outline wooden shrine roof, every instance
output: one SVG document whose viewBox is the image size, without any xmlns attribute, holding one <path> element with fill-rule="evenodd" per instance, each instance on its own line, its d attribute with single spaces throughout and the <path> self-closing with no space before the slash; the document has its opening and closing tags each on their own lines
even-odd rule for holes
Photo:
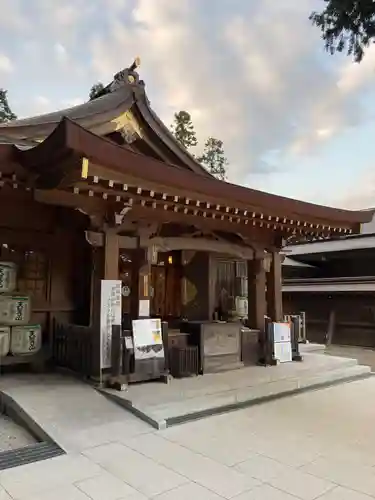
<svg viewBox="0 0 375 500">
<path fill-rule="evenodd" d="M 176 140 L 152 109 L 134 63 L 131 67 L 119 72 L 104 90 L 102 96 L 86 103 L 69 109 L 36 117 L 0 124 L 0 186 L 7 182 L 14 187 L 20 185 L 36 189 L 67 191 L 93 196 L 101 196 L 102 201 L 113 198 L 123 203 L 136 200 L 140 211 L 157 207 L 164 213 L 158 214 L 175 221 L 192 219 L 197 216 L 215 221 L 216 228 L 240 233 L 241 224 L 260 227 L 264 230 L 274 230 L 281 234 L 303 234 L 324 237 L 359 232 L 360 224 L 371 221 L 371 214 L 363 211 L 356 212 L 325 207 L 277 196 L 217 180 L 204 169 Z M 89 164 L 87 178 L 82 178 L 82 158 L 88 158 Z"/>
<path fill-rule="evenodd" d="M 29 118 L 11 121 L 0 125 L 0 145 L 10 143 L 15 144 L 23 148 L 32 147 L 46 139 L 58 125 L 62 119 L 66 117 L 99 136 L 106 136 L 117 132 L 123 136 L 124 144 L 136 148 L 146 144 L 155 156 L 165 161 L 207 177 L 212 177 L 175 138 L 153 110 L 146 94 L 144 83 L 139 77 L 134 64 L 129 68 L 125 69 L 114 76 L 114 80 L 106 87 L 102 96 L 77 106 L 51 113 Z"/>
<path fill-rule="evenodd" d="M 336 232 L 345 234 L 359 231 L 359 225 L 371 219 L 371 213 L 362 211 L 352 211 L 330 208 L 274 195 L 203 176 L 128 150 L 105 138 L 99 137 L 71 120 L 64 118 L 50 136 L 34 148 L 20 150 L 16 146 L 6 145 L 0 146 L 0 171 L 11 160 L 17 164 L 20 172 L 27 172 L 35 187 L 41 189 L 63 189 L 77 192 L 79 186 L 83 187 L 89 197 L 99 192 L 106 199 L 112 196 L 119 200 L 121 193 L 133 191 L 135 197 L 142 198 L 142 207 L 164 204 L 164 208 L 171 206 L 172 211 L 182 214 L 198 214 L 232 222 L 257 224 L 265 229 L 294 230 L 301 234 L 309 233 L 327 236 Z M 90 160 L 87 175 L 82 178 L 82 158 Z M 7 162 L 1 161 L 2 156 Z"/>
</svg>

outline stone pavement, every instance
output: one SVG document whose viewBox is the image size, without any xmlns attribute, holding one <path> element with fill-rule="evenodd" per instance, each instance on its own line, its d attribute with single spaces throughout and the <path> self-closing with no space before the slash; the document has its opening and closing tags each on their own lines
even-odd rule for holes
<svg viewBox="0 0 375 500">
<path fill-rule="evenodd" d="M 375 497 L 375 434 L 374 430 L 375 410 L 375 378 L 369 378 L 256 406 L 243 410 L 157 431 L 118 408 L 106 406 L 108 425 L 103 422 L 106 414 L 97 407 L 98 417 L 89 427 L 87 420 L 90 411 L 95 411 L 93 406 L 86 411 L 84 401 L 76 401 L 82 410 L 82 422 L 71 421 L 71 431 L 77 433 L 79 443 L 65 456 L 0 472 L 0 500 L 147 500 L 217 500 L 224 499 L 247 500 L 369 500 Z M 82 391 L 76 393 L 77 399 L 83 395 Z"/>
<path fill-rule="evenodd" d="M 154 382 L 130 385 L 127 391 L 121 392 L 107 389 L 103 390 L 108 396 L 159 429 L 207 415 L 218 414 L 229 410 L 241 408 L 272 398 L 288 395 L 356 378 L 372 376 L 370 367 L 358 365 L 357 359 L 329 356 L 322 354 L 324 346 L 308 345 L 300 347 L 305 359 L 302 363 L 294 362 L 265 367 L 249 366 L 237 370 L 179 379 L 172 379 L 169 384 Z"/>
</svg>

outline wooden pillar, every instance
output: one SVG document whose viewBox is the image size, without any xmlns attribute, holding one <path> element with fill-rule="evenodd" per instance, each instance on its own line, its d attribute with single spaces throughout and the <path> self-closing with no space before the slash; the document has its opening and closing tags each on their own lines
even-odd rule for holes
<svg viewBox="0 0 375 500">
<path fill-rule="evenodd" d="M 139 269 L 139 276 L 138 297 L 139 301 L 138 312 L 138 318 L 146 318 L 150 316 L 151 300 L 151 264 L 148 260 L 148 252 L 144 250 L 144 258 L 142 263 Z"/>
<path fill-rule="evenodd" d="M 91 285 L 91 302 L 90 325 L 93 337 L 92 338 L 93 342 L 92 347 L 92 371 L 91 376 L 100 378 L 100 344 L 101 340 L 100 329 L 101 289 L 101 280 L 104 274 L 104 248 L 98 248 L 92 247 L 92 259 L 91 266 L 92 264 Z"/>
<path fill-rule="evenodd" d="M 248 273 L 248 318 L 249 326 L 264 332 L 264 318 L 266 314 L 266 294 L 265 290 L 266 286 L 266 273 L 264 268 L 262 259 L 255 259 L 247 261 Z"/>
<path fill-rule="evenodd" d="M 148 260 L 148 251 L 140 247 L 138 243 L 138 248 L 133 253 L 132 279 L 131 294 L 131 319 L 145 318 L 150 316 L 151 298 L 151 264 Z"/>
<path fill-rule="evenodd" d="M 281 257 L 279 252 L 273 252 L 271 255 L 271 263 L 269 272 L 267 274 L 267 314 L 273 322 L 283 321 L 282 294 L 282 272 Z"/>
<path fill-rule="evenodd" d="M 119 237 L 117 233 L 113 230 L 107 230 L 105 233 L 104 256 L 104 279 L 109 280 L 117 280 L 119 276 Z"/>
</svg>

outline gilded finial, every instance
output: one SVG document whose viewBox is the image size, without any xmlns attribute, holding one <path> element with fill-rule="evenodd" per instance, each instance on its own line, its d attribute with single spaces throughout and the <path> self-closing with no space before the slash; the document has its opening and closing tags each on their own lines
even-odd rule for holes
<svg viewBox="0 0 375 500">
<path fill-rule="evenodd" d="M 138 57 L 135 57 L 134 61 L 131 66 L 130 65 L 129 71 L 133 71 L 140 66 L 141 62 L 140 57 L 136 56 Z"/>
</svg>

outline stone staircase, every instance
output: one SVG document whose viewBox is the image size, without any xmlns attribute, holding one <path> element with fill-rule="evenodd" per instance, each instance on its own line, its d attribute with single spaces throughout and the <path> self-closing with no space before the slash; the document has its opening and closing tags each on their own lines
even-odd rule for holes
<svg viewBox="0 0 375 500">
<path fill-rule="evenodd" d="M 367 366 L 358 365 L 357 360 L 324 355 L 321 348 L 303 347 L 304 362 L 300 363 L 294 362 L 266 368 L 256 366 L 248 367 L 224 373 L 208 374 L 203 376 L 183 379 L 173 379 L 168 385 L 157 383 L 130 386 L 126 392 L 104 391 L 109 397 L 158 429 L 191 420 L 263 403 L 277 398 L 294 395 L 304 391 L 324 388 L 331 385 L 347 382 L 372 376 L 371 369 Z"/>
</svg>

